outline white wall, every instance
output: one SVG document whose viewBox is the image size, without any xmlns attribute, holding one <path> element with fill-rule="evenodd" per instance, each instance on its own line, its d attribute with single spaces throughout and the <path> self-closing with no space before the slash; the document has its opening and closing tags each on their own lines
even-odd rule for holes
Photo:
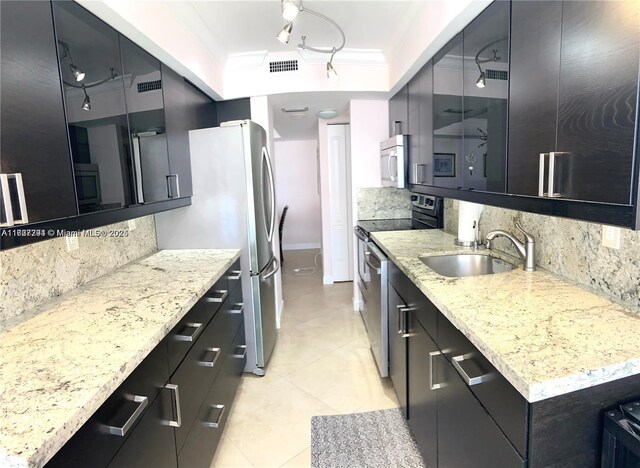
<svg viewBox="0 0 640 468">
<path fill-rule="evenodd" d="M 388 100 L 350 100 L 351 138 L 352 212 L 357 214 L 357 189 L 368 187 L 381 187 L 380 180 L 381 176 L 379 159 L 380 151 L 380 142 L 388 138 L 388 123 L 389 115 Z M 354 282 L 354 294 L 353 298 L 354 310 L 358 310 L 361 300 L 356 282 Z M 357 265 L 357 248 L 353 248 L 353 265 Z M 353 227 L 358 222 L 354 215 L 353 220 Z M 358 246 L 354 235 L 353 245 Z"/>
<path fill-rule="evenodd" d="M 312 249 L 320 248 L 321 230 L 320 196 L 318 183 L 317 156 L 318 140 L 295 140 L 293 141 L 276 141 L 274 150 L 277 206 L 280 215 L 285 205 L 289 206 L 283 231 L 283 250 Z"/>
</svg>

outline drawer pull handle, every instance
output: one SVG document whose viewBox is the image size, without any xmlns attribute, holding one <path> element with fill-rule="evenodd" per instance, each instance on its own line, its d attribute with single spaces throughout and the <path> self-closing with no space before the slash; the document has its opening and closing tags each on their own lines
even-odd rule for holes
<svg viewBox="0 0 640 468">
<path fill-rule="evenodd" d="M 233 354 L 233 358 L 242 359 L 244 359 L 246 356 L 247 350 L 247 346 L 245 345 L 241 345 L 236 348 L 236 351 L 240 350 L 240 352 L 238 353 Z"/>
<path fill-rule="evenodd" d="M 452 358 L 452 363 L 465 382 L 470 386 L 481 384 L 490 380 L 492 376 L 491 373 L 482 374 L 474 377 L 470 377 L 463 367 L 462 363 L 466 361 L 471 362 L 471 355 L 460 355 Z"/>
<path fill-rule="evenodd" d="M 429 352 L 429 380 L 430 390 L 436 390 L 444 387 L 443 383 L 434 383 L 434 373 L 435 375 L 434 369 L 433 360 L 435 356 L 441 356 L 443 353 L 440 351 Z"/>
<path fill-rule="evenodd" d="M 179 394 L 179 389 L 177 384 L 166 384 L 165 387 L 167 390 L 171 391 L 173 396 L 172 401 L 172 411 L 175 416 L 175 420 L 168 421 L 168 425 L 177 428 L 181 427 L 181 410 Z"/>
<path fill-rule="evenodd" d="M 195 341 L 202 331 L 203 327 L 203 323 L 196 323 L 190 322 L 185 324 L 185 326 L 182 331 L 174 336 L 174 339 L 178 341 L 191 342 Z M 184 333 L 184 331 L 189 328 L 191 328 L 194 330 L 189 334 Z"/>
<path fill-rule="evenodd" d="M 133 412 L 127 419 L 125 423 L 121 426 L 117 426 L 107 425 L 107 429 L 109 434 L 117 436 L 124 437 L 127 433 L 133 426 L 143 413 L 148 404 L 148 398 L 145 396 L 140 396 L 136 395 L 130 400 L 138 404 Z"/>
<path fill-rule="evenodd" d="M 217 290 L 212 293 L 219 295 L 218 297 L 207 297 L 205 298 L 206 302 L 217 303 L 223 303 L 227 297 L 229 292 L 227 291 L 229 290 Z"/>
<path fill-rule="evenodd" d="M 214 353 L 214 357 L 210 361 L 204 360 L 197 361 L 200 366 L 212 368 L 214 367 L 221 353 L 219 348 L 206 348 L 206 354 L 213 353 Z"/>
<path fill-rule="evenodd" d="M 225 406 L 223 405 L 213 405 L 212 404 L 211 409 L 213 413 L 213 410 L 219 410 L 219 413 L 215 421 L 216 422 L 206 421 L 204 423 L 205 426 L 211 428 L 218 428 L 220 427 L 222 418 L 225 412 Z"/>
<path fill-rule="evenodd" d="M 229 313 L 234 315 L 238 315 L 243 314 L 244 308 L 244 304 L 242 303 L 236 303 L 229 309 Z"/>
<path fill-rule="evenodd" d="M 242 275 L 242 271 L 240 270 L 235 270 L 230 272 L 232 273 L 226 277 L 229 280 L 240 280 Z"/>
</svg>

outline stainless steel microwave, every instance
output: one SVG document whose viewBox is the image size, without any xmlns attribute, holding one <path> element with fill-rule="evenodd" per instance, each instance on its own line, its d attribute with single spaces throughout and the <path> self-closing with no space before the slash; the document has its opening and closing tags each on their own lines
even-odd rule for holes
<svg viewBox="0 0 640 468">
<path fill-rule="evenodd" d="M 74 167 L 76 187 L 78 202 L 81 205 L 99 204 L 102 202 L 101 193 L 99 169 L 97 164 L 76 163 Z"/>
<path fill-rule="evenodd" d="M 406 135 L 397 135 L 380 143 L 380 154 L 381 184 L 385 187 L 391 187 L 404 188 L 406 183 L 406 165 L 408 145 L 408 139 Z"/>
</svg>

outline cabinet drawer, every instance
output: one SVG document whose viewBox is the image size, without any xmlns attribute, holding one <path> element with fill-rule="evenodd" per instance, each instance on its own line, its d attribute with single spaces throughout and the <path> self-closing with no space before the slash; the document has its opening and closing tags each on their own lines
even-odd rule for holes
<svg viewBox="0 0 640 468">
<path fill-rule="evenodd" d="M 233 291 L 235 288 L 240 286 L 241 282 L 242 270 L 241 271 L 240 259 L 238 259 L 228 270 L 225 276 L 228 282 L 228 287 L 229 291 Z"/>
<path fill-rule="evenodd" d="M 522 468 L 527 465 L 505 436 L 449 362 L 442 358 L 436 368 L 436 380 L 443 386 L 438 390 L 437 407 L 438 434 L 437 438 L 438 468 Z"/>
<path fill-rule="evenodd" d="M 214 285 L 189 311 L 172 330 L 168 335 L 169 369 L 172 374 L 191 348 L 209 322 L 216 314 L 229 295 L 229 281 L 226 273 Z"/>
<path fill-rule="evenodd" d="M 469 388 L 486 409 L 497 424 L 518 451 L 520 455 L 526 458 L 526 444 L 528 420 L 528 403 L 519 393 L 477 349 L 470 341 L 441 314 L 438 318 L 438 344 L 443 353 L 455 368 L 459 375 L 466 381 Z"/>
<path fill-rule="evenodd" d="M 167 364 L 167 344 L 164 340 L 156 347 L 122 384 L 49 462 L 46 467 L 71 467 L 106 466 L 120 448 L 124 444 L 168 380 L 169 376 Z M 136 400 L 132 400 L 132 396 L 137 396 Z M 117 427 L 123 428 L 118 432 Z"/>
<path fill-rule="evenodd" d="M 109 465 L 110 468 L 145 468 L 149 467 L 160 468 L 175 468 L 177 464 L 173 427 L 166 423 L 173 419 L 171 394 L 169 389 L 163 389 L 144 415 L 138 424 Z"/>
<path fill-rule="evenodd" d="M 229 412 L 237 391 L 246 360 L 244 328 L 242 327 L 238 332 L 233 341 L 231 347 L 232 351 L 225 357 L 224 362 L 219 374 L 210 389 L 203 403 L 198 410 L 197 419 L 192 426 L 182 447 L 179 447 L 178 464 L 180 468 L 205 467 L 210 465 L 215 453 L 227 419 Z"/>
</svg>

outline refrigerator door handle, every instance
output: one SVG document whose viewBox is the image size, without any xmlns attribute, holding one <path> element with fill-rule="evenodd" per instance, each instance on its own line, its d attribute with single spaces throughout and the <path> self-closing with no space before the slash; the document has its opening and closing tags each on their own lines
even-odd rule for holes
<svg viewBox="0 0 640 468">
<path fill-rule="evenodd" d="M 261 274 L 260 276 L 262 281 L 265 281 L 275 275 L 280 268 L 280 264 L 278 258 L 274 255 L 270 261 L 270 265 L 275 264 L 275 267 L 269 272 L 265 274 Z"/>
<path fill-rule="evenodd" d="M 267 232 L 267 238 L 269 242 L 272 242 L 275 229 L 275 216 L 276 212 L 275 203 L 275 183 L 273 171 L 268 151 L 266 147 L 263 147 L 262 150 L 263 158 L 266 163 L 267 172 L 269 181 L 270 213 L 269 225 Z"/>
<path fill-rule="evenodd" d="M 145 203 L 144 197 L 143 184 L 142 178 L 140 140 L 137 135 L 132 135 L 133 151 L 134 177 L 135 185 L 135 189 L 138 203 Z"/>
</svg>

